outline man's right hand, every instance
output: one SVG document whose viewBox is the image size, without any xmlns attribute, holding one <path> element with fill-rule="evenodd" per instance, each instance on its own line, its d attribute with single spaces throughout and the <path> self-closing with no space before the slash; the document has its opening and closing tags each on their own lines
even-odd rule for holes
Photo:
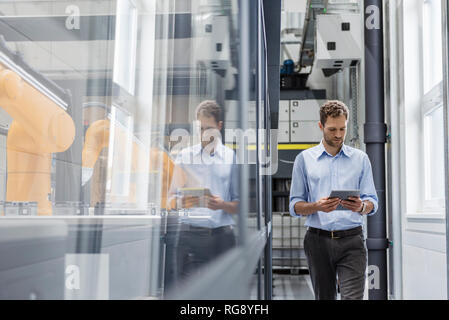
<svg viewBox="0 0 449 320">
<path fill-rule="evenodd" d="M 326 212 L 327 213 L 336 210 L 337 208 L 340 204 L 341 200 L 338 198 L 334 198 L 324 197 L 326 198 L 322 198 L 315 203 L 316 209 L 318 211 Z"/>
<path fill-rule="evenodd" d="M 189 208 L 196 207 L 199 205 L 200 201 L 199 202 L 199 197 L 195 196 L 184 196 L 182 199 L 182 208 Z"/>
</svg>

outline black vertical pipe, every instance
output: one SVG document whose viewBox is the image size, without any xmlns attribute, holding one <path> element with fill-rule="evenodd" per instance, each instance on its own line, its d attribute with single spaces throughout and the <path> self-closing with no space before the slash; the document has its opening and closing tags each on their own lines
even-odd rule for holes
<svg viewBox="0 0 449 320">
<path fill-rule="evenodd" d="M 367 240 L 369 273 L 368 272 L 369 300 L 384 300 L 388 299 L 387 268 L 387 251 L 388 243 L 386 235 L 386 222 L 385 167 L 385 148 L 387 127 L 385 123 L 384 98 L 384 66 L 383 43 L 383 7 L 382 0 L 364 0 L 365 30 L 365 94 L 366 122 L 364 128 L 364 134 L 367 153 L 371 161 L 374 180 L 379 201 L 378 211 L 375 215 L 368 217 L 368 236 Z"/>
</svg>

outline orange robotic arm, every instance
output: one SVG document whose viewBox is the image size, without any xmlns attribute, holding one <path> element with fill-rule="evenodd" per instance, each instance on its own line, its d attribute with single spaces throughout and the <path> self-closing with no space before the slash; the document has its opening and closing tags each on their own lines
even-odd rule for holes
<svg viewBox="0 0 449 320">
<path fill-rule="evenodd" d="M 107 147 L 109 143 L 109 135 L 110 121 L 106 119 L 96 121 L 90 126 L 86 132 L 84 146 L 82 152 L 82 164 L 83 168 L 88 168 L 93 169 L 94 166 L 103 148 Z"/>
<path fill-rule="evenodd" d="M 7 138 L 7 146 L 8 176 L 6 201 L 38 201 L 38 215 L 51 215 L 51 204 L 50 200 L 51 188 L 50 184 L 51 174 L 51 153 L 62 152 L 68 149 L 73 142 L 75 135 L 75 127 L 72 119 L 67 112 L 52 100 L 21 78 L 15 71 L 8 69 L 0 63 L 0 105 L 13 119 Z"/>
<path fill-rule="evenodd" d="M 163 171 L 161 189 L 162 187 L 161 198 L 161 208 L 166 209 L 170 209 L 174 207 L 174 202 L 169 201 L 168 197 L 169 191 L 172 181 L 174 170 L 175 165 L 173 161 L 166 152 L 156 148 L 152 148 L 150 151 L 150 171 L 157 171 L 162 165 L 162 173 Z"/>
<path fill-rule="evenodd" d="M 83 178 L 86 182 L 90 177 L 92 173 L 88 170 L 92 170 L 102 150 L 109 145 L 110 123 L 111 122 L 107 119 L 95 121 L 86 132 L 84 147 L 82 153 L 82 162 L 83 170 L 88 176 L 87 178 Z M 150 152 L 149 172 L 155 172 L 162 171 L 161 196 L 161 201 L 160 206 L 165 209 L 170 207 L 167 201 L 168 190 L 171 184 L 174 168 L 174 163 L 167 153 L 157 148 L 151 148 L 149 152 Z M 138 159 L 142 156 L 142 152 L 148 152 L 148 150 L 144 150 L 137 143 L 133 142 L 132 153 L 132 171 L 134 172 L 138 170 Z M 130 134 L 116 125 L 116 132 L 121 139 L 126 140 L 126 135 Z M 131 197 L 133 196 L 133 192 L 131 192 Z M 133 200 L 129 199 L 130 203 Z"/>
</svg>

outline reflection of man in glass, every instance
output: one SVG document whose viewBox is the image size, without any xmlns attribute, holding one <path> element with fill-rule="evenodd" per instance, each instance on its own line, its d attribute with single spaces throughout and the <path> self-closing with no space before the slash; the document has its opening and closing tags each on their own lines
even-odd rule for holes
<svg viewBox="0 0 449 320">
<path fill-rule="evenodd" d="M 181 150 L 176 159 L 176 166 L 173 176 L 171 192 L 177 196 L 177 208 L 184 210 L 186 214 L 180 218 L 181 224 L 181 230 L 176 257 L 179 276 L 183 278 L 190 275 L 204 265 L 235 245 L 234 222 L 232 215 L 237 213 L 239 201 L 238 194 L 238 178 L 234 151 L 222 144 L 220 132 L 223 125 L 220 106 L 214 101 L 204 101 L 196 108 L 196 116 L 201 126 L 201 143 Z"/>
</svg>

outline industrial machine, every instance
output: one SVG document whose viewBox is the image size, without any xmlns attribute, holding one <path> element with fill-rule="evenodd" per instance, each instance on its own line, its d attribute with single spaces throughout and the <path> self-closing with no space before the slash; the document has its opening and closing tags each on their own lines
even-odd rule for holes
<svg viewBox="0 0 449 320">
<path fill-rule="evenodd" d="M 318 99 L 308 99 L 304 100 L 280 100 L 279 109 L 279 128 L 278 143 L 315 143 L 320 141 L 322 136 L 321 132 L 318 126 L 319 116 L 319 109 L 324 100 Z"/>
<path fill-rule="evenodd" d="M 71 212 L 70 208 L 77 208 L 76 214 L 87 214 L 87 208 L 80 202 L 70 205 L 65 202 L 52 203 L 51 193 L 52 154 L 66 151 L 72 144 L 75 138 L 75 127 L 74 122 L 67 111 L 71 101 L 69 92 L 59 87 L 52 81 L 46 78 L 26 64 L 19 54 L 11 51 L 2 37 L 0 41 L 0 105 L 13 119 L 7 134 L 7 180 L 6 201 L 2 203 L 3 212 L 8 215 L 51 215 L 54 207 L 61 211 Z M 87 129 L 82 155 L 83 179 L 82 184 L 86 183 L 91 177 L 95 163 L 101 151 L 109 145 L 110 137 L 109 127 L 110 121 L 106 119 L 97 121 Z M 137 173 L 139 155 L 147 150 L 146 157 L 149 156 L 150 166 L 144 170 L 146 174 L 160 167 L 166 172 L 162 179 L 162 192 L 160 202 L 162 209 L 167 207 L 167 194 L 173 169 L 173 162 L 165 152 L 156 148 L 149 150 L 137 142 L 135 137 L 131 137 L 133 141 L 133 163 L 132 170 Z M 117 125 L 118 140 L 128 139 L 129 132 L 124 131 Z"/>
<path fill-rule="evenodd" d="M 124 146 L 127 140 L 132 140 L 131 152 L 129 168 L 129 172 L 122 172 L 127 175 L 142 173 L 148 174 L 162 169 L 161 190 L 160 199 L 156 199 L 157 203 L 153 203 L 153 208 L 159 207 L 163 209 L 167 209 L 171 206 L 168 202 L 168 194 L 174 169 L 174 162 L 164 150 L 154 147 L 150 149 L 146 148 L 138 139 L 125 130 L 119 122 L 115 122 L 113 133 L 119 145 Z M 86 131 L 84 147 L 82 153 L 83 183 L 87 183 L 92 175 L 94 168 L 100 154 L 103 149 L 109 147 L 111 130 L 111 119 L 96 120 Z M 130 191 L 127 198 L 118 202 L 137 205 L 136 192 L 136 186 L 133 182 L 130 187 Z M 141 160 L 149 157 L 149 167 L 145 169 L 141 167 Z"/>
<path fill-rule="evenodd" d="M 362 31 L 360 18 L 360 14 L 322 14 L 317 16 L 315 67 L 322 68 L 323 70 L 330 69 L 339 69 L 349 67 L 355 67 L 362 58 Z"/>
<path fill-rule="evenodd" d="M 8 172 L 6 202 L 37 202 L 39 215 L 51 215 L 52 207 L 50 199 L 51 191 L 51 157 L 53 153 L 63 152 L 69 148 L 74 141 L 75 133 L 75 126 L 71 117 L 67 112 L 70 101 L 70 94 L 62 89 L 27 65 L 18 54 L 13 53 L 6 45 L 4 39 L 0 37 L 0 105 L 13 119 L 7 135 L 7 171 Z"/>
</svg>

